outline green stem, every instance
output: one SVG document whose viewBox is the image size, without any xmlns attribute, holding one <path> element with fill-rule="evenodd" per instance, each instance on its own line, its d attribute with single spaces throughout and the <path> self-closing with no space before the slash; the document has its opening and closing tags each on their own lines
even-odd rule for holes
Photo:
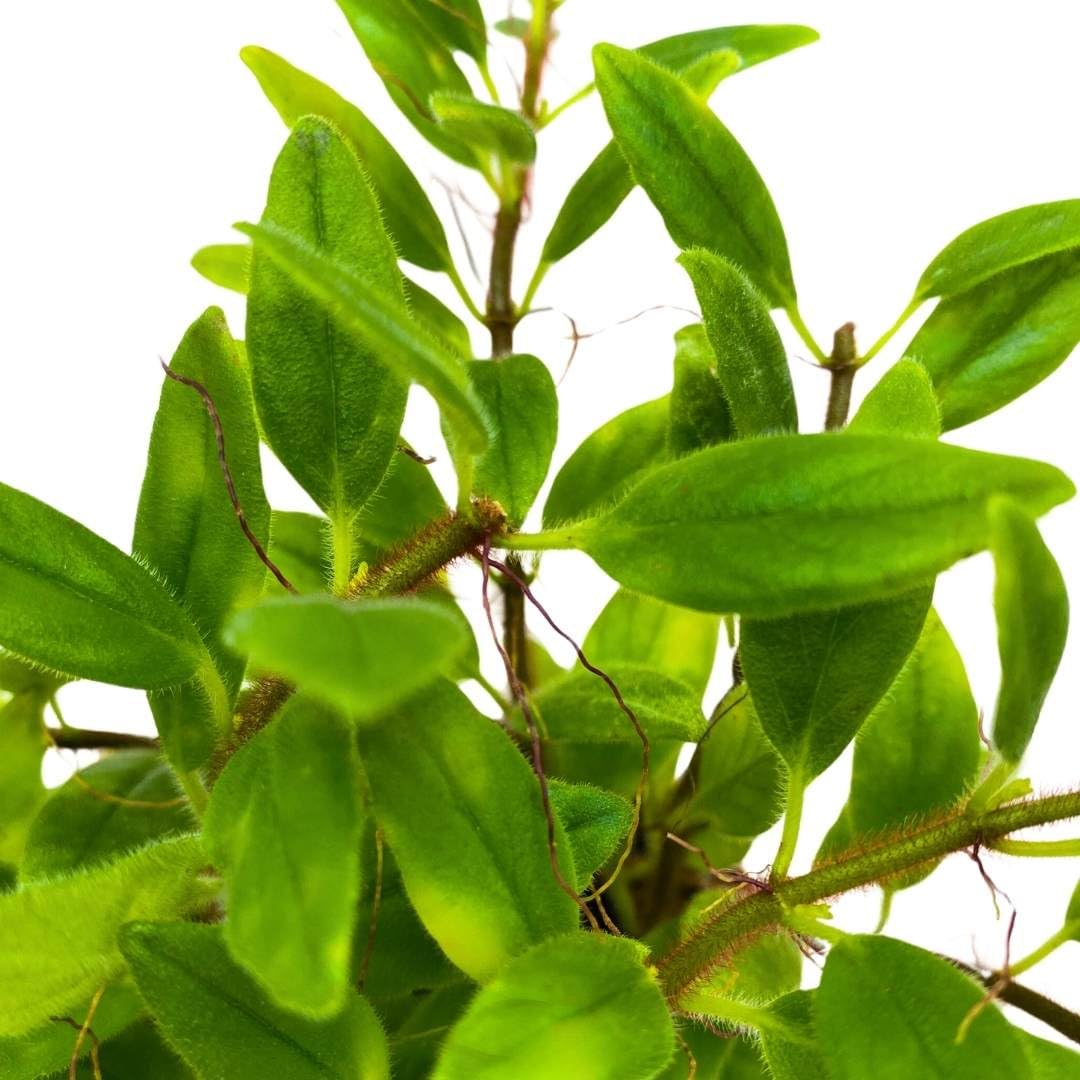
<svg viewBox="0 0 1080 1080">
<path fill-rule="evenodd" d="M 340 595 L 345 593 L 349 585 L 352 575 L 353 547 L 353 533 L 351 521 L 346 516 L 336 515 L 331 520 L 332 567 L 333 575 L 333 588 L 335 593 Z"/>
<path fill-rule="evenodd" d="M 773 1032 L 788 1041 L 802 1043 L 809 1041 L 804 1034 L 782 1020 L 779 1016 L 768 1009 L 725 997 L 708 990 L 702 990 L 691 995 L 681 1005 L 682 1011 L 698 1015 L 705 1015 L 738 1027 L 744 1027 Z"/>
<path fill-rule="evenodd" d="M 1008 855 L 1022 857 L 1052 858 L 1057 857 L 1080 857 L 1080 838 L 1045 841 L 999 840 L 987 845 L 992 850 Z"/>
<path fill-rule="evenodd" d="M 1044 943 L 1022 959 L 1009 965 L 1008 974 L 1012 976 L 1018 976 L 1033 967 L 1051 954 L 1060 946 L 1066 942 L 1075 939 L 1080 933 L 1080 920 L 1074 920 L 1067 923 Z"/>
<path fill-rule="evenodd" d="M 704 921 L 658 965 L 660 980 L 671 1002 L 676 1005 L 737 950 L 767 930 L 783 924 L 785 907 L 814 903 L 887 879 L 978 843 L 986 844 L 1021 829 L 1080 816 L 1080 790 L 1012 804 L 978 815 L 960 813 L 944 821 L 932 822 L 881 846 L 842 857 L 803 876 L 782 881 L 733 904 L 725 906 Z"/>
<path fill-rule="evenodd" d="M 504 696 L 502 692 L 483 676 L 483 674 L 478 671 L 471 676 L 504 712 L 509 712 L 512 707 L 512 703 Z"/>
<path fill-rule="evenodd" d="M 796 303 L 792 303 L 785 311 L 794 329 L 817 361 L 823 365 L 827 364 L 828 358 L 811 333 L 803 319 Z"/>
<path fill-rule="evenodd" d="M 589 96 L 595 89 L 595 83 L 590 83 L 579 90 L 544 115 L 539 125 L 542 128 L 547 126 L 566 110 Z"/>
<path fill-rule="evenodd" d="M 473 299 L 455 267 L 451 264 L 445 271 L 449 280 L 461 298 L 470 314 L 479 322 L 485 323 L 485 316 Z"/>
<path fill-rule="evenodd" d="M 478 69 L 483 83 L 493 103 L 497 105 L 500 104 L 500 97 L 496 86 L 486 63 L 482 62 L 478 62 Z"/>
<path fill-rule="evenodd" d="M 789 870 L 796 848 L 803 810 L 806 784 L 800 773 L 794 771 L 789 774 L 787 788 L 787 799 L 780 845 L 774 860 L 770 879 L 775 882 L 784 878 Z"/>
<path fill-rule="evenodd" d="M 970 813 L 979 813 L 987 809 L 995 797 L 1012 774 L 1015 768 L 1012 763 L 1002 760 L 992 768 L 986 779 L 982 781 L 969 798 L 968 807 Z"/>
<path fill-rule="evenodd" d="M 542 260 L 537 266 L 530 280 L 518 310 L 518 319 L 522 318 L 531 311 L 532 303 L 541 284 L 552 264 Z"/>
<path fill-rule="evenodd" d="M 177 773 L 177 777 L 197 818 L 202 819 L 208 805 L 209 797 L 205 786 L 197 771 L 191 771 Z"/>
<path fill-rule="evenodd" d="M 922 301 L 915 299 L 910 302 L 897 319 L 879 338 L 859 361 L 859 366 L 865 365 L 889 342 L 921 305 Z"/>
<path fill-rule="evenodd" d="M 142 749 L 155 750 L 160 749 L 160 743 L 155 737 L 124 733 L 74 728 L 69 726 L 48 730 L 49 737 L 56 746 L 63 749 L 80 750 Z"/>
<path fill-rule="evenodd" d="M 513 533 L 497 537 L 494 542 L 496 546 L 510 550 L 536 551 L 558 549 L 574 549 L 579 546 L 578 539 L 581 535 L 580 524 L 562 529 L 548 530 L 538 533 Z"/>
<path fill-rule="evenodd" d="M 208 653 L 196 676 L 197 680 L 207 697 L 217 728 L 219 741 L 227 739 L 231 733 L 233 716 L 229 695 L 212 658 Z"/>
</svg>

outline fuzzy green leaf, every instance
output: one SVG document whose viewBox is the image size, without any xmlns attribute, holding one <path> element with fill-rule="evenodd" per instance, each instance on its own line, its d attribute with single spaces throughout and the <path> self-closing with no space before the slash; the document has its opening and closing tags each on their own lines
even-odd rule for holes
<svg viewBox="0 0 1080 1080">
<path fill-rule="evenodd" d="M 438 1080 L 476 1080 L 514 1076 L 516 1080 L 531 1080 L 556 1076 L 589 1077 L 595 1080 L 649 1080 L 663 1067 L 673 1052 L 674 1038 L 671 1019 L 657 983 L 644 966 L 634 941 L 575 933 L 544 943 L 513 962 L 479 993 L 448 1036 L 433 1076 Z"/>
<path fill-rule="evenodd" d="M 520 114 L 509 109 L 477 100 L 470 94 L 437 92 L 432 95 L 429 105 L 440 129 L 452 139 L 470 146 L 483 154 L 492 154 L 508 163 L 532 164 L 536 155 L 536 140 L 532 127 Z"/>
<path fill-rule="evenodd" d="M 100 867 L 24 887 L 0 897 L 0 1035 L 20 1035 L 44 1024 L 51 1015 L 63 1015 L 90 997 L 102 984 L 115 977 L 123 966 L 116 939 L 122 925 L 133 919 L 171 919 L 188 912 L 206 893 L 195 877 L 205 860 L 196 839 L 186 837 L 168 840 Z"/>
<path fill-rule="evenodd" d="M 961 427 L 1006 405 L 1046 378 L 1068 357 L 1080 339 L 1080 252 L 1073 248 L 1007 269 L 964 291 L 946 297 L 936 307 L 904 352 L 927 366 L 940 402 L 945 430 Z"/>
<path fill-rule="evenodd" d="M 740 657 L 763 730 L 793 772 L 807 781 L 823 772 L 842 752 L 899 673 L 917 641 L 931 603 L 932 586 L 923 585 L 899 597 L 830 611 L 770 620 L 744 618 L 741 624 Z"/>
<path fill-rule="evenodd" d="M 554 382 L 545 365 L 533 355 L 513 355 L 500 360 L 473 361 L 468 366 L 469 379 L 491 422 L 492 436 L 488 448 L 475 459 L 473 493 L 496 499 L 502 506 L 512 527 L 521 525 L 546 477 L 557 437 L 558 403 Z M 459 454 L 450 437 L 451 453 Z"/>
<path fill-rule="evenodd" d="M 675 334 L 674 383 L 670 397 L 668 442 L 672 455 L 677 456 L 730 440 L 735 437 L 735 427 L 717 370 L 717 360 L 702 324 L 691 324 Z"/>
<path fill-rule="evenodd" d="M 847 426 L 847 431 L 866 435 L 883 434 L 908 435 L 914 437 L 937 438 L 941 431 L 941 421 L 938 403 L 930 377 L 922 364 L 910 359 L 902 359 L 889 369 L 868 394 Z"/>
<path fill-rule="evenodd" d="M 738 438 L 798 430 L 795 399 L 785 350 L 764 300 L 746 275 L 730 261 L 701 248 L 683 252 L 678 260 L 690 277 L 702 310 L 704 326 L 715 357 L 715 368 Z"/>
<path fill-rule="evenodd" d="M 211 282 L 235 292 L 246 295 L 249 289 L 252 248 L 246 244 L 217 244 L 201 248 L 192 256 L 191 265 L 198 273 Z"/>
<path fill-rule="evenodd" d="M 136 561 L 67 516 L 24 493 L 0 483 L 0 646 L 61 673 L 134 688 L 157 689 L 184 683 L 209 661 L 197 629 L 167 588 Z"/>
<path fill-rule="evenodd" d="M 991 543 L 995 566 L 994 606 L 997 619 L 999 652 L 1001 660 L 1001 685 L 994 717 L 993 742 L 1008 761 L 1018 764 L 1031 739 L 1045 699 L 1061 660 L 1068 629 L 1068 599 L 1062 574 L 1027 509 L 1009 500 L 995 500 L 990 507 Z"/>
<path fill-rule="evenodd" d="M 545 242 L 542 263 L 550 264 L 560 260 L 581 245 L 609 220 L 636 184 L 630 170 L 616 143 L 612 141 L 605 146 L 572 187 Z M 638 52 L 686 77 L 693 66 L 712 55 L 734 51 L 740 62 L 728 75 L 817 40 L 817 32 L 801 26 L 754 26 L 750 25 L 695 31 L 663 39 L 640 48 Z M 696 85 L 693 89 L 700 94 L 713 87 Z"/>
<path fill-rule="evenodd" d="M 41 778 L 42 759 L 48 743 L 45 731 L 44 715 L 45 697 L 32 690 L 24 690 L 0 705 L 0 863 L 19 864 L 22 859 L 28 830 L 47 795 Z M 20 870 L 20 877 L 25 877 L 24 865 Z"/>
<path fill-rule="evenodd" d="M 308 513 L 274 510 L 271 516 L 271 531 L 268 552 L 269 557 L 301 595 L 326 592 L 332 579 L 332 572 L 329 563 L 330 552 L 328 542 L 329 523 L 324 518 Z M 270 595 L 283 596 L 285 591 L 268 571 L 265 580 L 265 587 Z"/>
<path fill-rule="evenodd" d="M 581 890 L 586 889 L 592 877 L 622 845 L 631 826 L 633 813 L 631 805 L 627 800 L 613 793 L 591 785 L 552 780 L 549 787 L 551 802 L 571 846 L 576 874 L 576 885 Z"/>
<path fill-rule="evenodd" d="M 705 104 L 676 75 L 643 56 L 603 44 L 594 50 L 598 87 L 614 136 L 636 179 L 657 206 L 675 243 L 682 248 L 703 246 L 737 262 L 772 306 L 787 307 L 794 303 L 795 292 L 784 233 L 771 198 L 757 170 L 733 136 Z"/>
<path fill-rule="evenodd" d="M 548 856 L 545 826 L 536 777 L 506 734 L 478 713 L 458 690 L 447 684 L 437 684 L 376 725 L 359 729 L 361 753 L 374 798 L 374 810 L 399 866 L 412 904 L 429 932 L 455 964 L 475 979 L 487 981 L 510 959 L 531 945 L 577 925 L 578 908 L 556 883 Z M 574 880 L 572 860 L 564 834 L 558 841 L 566 878 Z"/>
<path fill-rule="evenodd" d="M 765 1026 L 761 1032 L 761 1050 L 773 1080 L 832 1080 L 825 1056 L 815 1036 L 815 993 L 811 991 L 795 991 L 773 1003 L 769 1010 L 783 1026 Z"/>
<path fill-rule="evenodd" d="M 331 121 L 343 134 L 358 157 L 377 196 L 387 230 L 393 239 L 402 258 L 418 266 L 434 271 L 454 271 L 444 229 L 424 190 L 400 155 L 362 111 L 319 80 L 295 67 L 276 54 L 260 47 L 249 46 L 241 50 L 240 57 L 254 75 L 269 100 L 291 130 L 303 116 L 316 115 Z"/>
<path fill-rule="evenodd" d="M 153 1022 L 145 1017 L 102 1045 L 100 1052 L 101 1075 L 107 1078 L 144 1076 L 159 1080 L 198 1080 L 197 1076 L 166 1043 Z M 92 1064 L 84 1058 L 77 1075 L 79 1080 L 99 1080 L 94 1074 Z M 53 1076 L 52 1080 L 67 1080 L 66 1070 L 62 1078 Z M 97 1027 L 95 1014 L 95 1032 Z"/>
<path fill-rule="evenodd" d="M 429 22 L 431 0 L 338 0 L 338 6 L 342 9 L 376 73 L 382 80 L 392 100 L 422 135 L 442 152 L 458 162 L 475 167 L 478 159 L 471 147 L 441 129 L 428 105 L 432 95 L 440 90 L 470 96 L 471 89 L 467 79 L 455 61 L 449 47 L 457 43 L 442 41 L 439 29 Z"/>
<path fill-rule="evenodd" d="M 461 442 L 480 453 L 488 443 L 487 419 L 468 381 L 464 362 L 411 317 L 404 300 L 370 286 L 368 282 L 329 255 L 311 246 L 304 238 L 267 224 L 257 226 L 240 224 L 237 228 L 251 237 L 290 278 L 352 338 L 364 341 L 383 363 L 392 364 L 400 378 L 415 380 L 431 393 Z"/>
<path fill-rule="evenodd" d="M 333 267 L 348 278 L 352 289 L 406 314 L 398 316 L 409 324 L 395 252 L 383 226 L 379 207 L 352 149 L 328 121 L 308 116 L 298 122 L 274 166 L 262 225 L 246 230 L 256 241 L 248 306 L 246 336 L 255 400 L 265 438 L 281 461 L 325 513 L 335 521 L 348 522 L 378 486 L 393 455 L 404 410 L 407 386 L 400 370 L 394 370 L 384 341 L 370 334 L 357 337 L 327 325 L 326 298 L 280 254 L 280 245 L 287 243 L 319 266 Z"/>
<path fill-rule="evenodd" d="M 244 659 L 228 654 L 219 640 L 223 622 L 233 609 L 255 602 L 262 590 L 266 569 L 239 526 L 220 464 L 217 433 L 199 394 L 192 388 L 166 378 L 155 418 L 134 529 L 133 553 L 152 567 L 197 622 L 224 683 L 231 706 L 244 673 Z M 248 377 L 220 308 L 210 308 L 188 329 L 169 366 L 178 375 L 198 382 L 211 394 L 225 438 L 225 452 L 234 487 L 249 528 L 264 546 L 268 538 L 270 513 L 263 490 L 255 414 Z M 211 704 L 199 690 L 190 686 L 170 695 L 151 695 L 150 704 L 168 754 L 184 770 L 200 766 L 212 752 L 216 729 Z"/>
<path fill-rule="evenodd" d="M 415 319 L 452 351 L 463 357 L 471 357 L 473 353 L 469 331 L 464 322 L 437 297 L 410 279 L 405 277 L 404 284 L 406 302 Z"/>
<path fill-rule="evenodd" d="M 933 259 L 921 276 L 915 294 L 916 300 L 954 295 L 972 288 L 1001 272 L 1055 253 L 1080 247 L 1080 200 L 1064 200 L 1016 209 L 979 223 L 959 235 Z"/>
<path fill-rule="evenodd" d="M 440 676 L 465 648 L 467 641 L 459 621 L 439 605 L 409 597 L 352 602 L 326 595 L 271 598 L 233 617 L 226 634 L 231 646 L 250 655 L 255 666 L 283 675 L 305 690 L 360 720 L 382 713 Z"/>
<path fill-rule="evenodd" d="M 984 988 L 935 955 L 894 939 L 854 934 L 835 945 L 830 952 L 816 1000 L 816 1028 L 832 1080 L 912 1080 L 981 1080 L 990 1075 L 1026 1080 L 1032 1074 L 1018 1038 L 995 1005 L 984 1008 L 976 1015 L 962 1044 L 957 1039 L 958 1030 L 968 1012 L 984 998 Z"/>
<path fill-rule="evenodd" d="M 335 1019 L 320 1023 L 291 1014 L 274 1005 L 249 977 L 229 959 L 219 927 L 203 925 L 161 925 L 144 922 L 127 926 L 121 943 L 139 989 L 167 1040 L 197 1072 L 201 1080 L 228 1080 L 253 1075 L 304 1080 L 325 1080 L 348 1077 L 363 1080 L 388 1080 L 389 1063 L 385 1037 L 372 1007 L 360 996 L 350 996 L 347 1008 Z"/>
<path fill-rule="evenodd" d="M 81 771 L 82 784 L 73 778 L 53 793 L 31 826 L 21 876 L 24 881 L 49 878 L 96 866 L 164 838 L 191 831 L 196 823 L 187 804 L 173 806 L 179 795 L 175 776 L 157 754 L 147 751 L 129 750 L 113 753 Z M 109 800 L 109 796 L 127 801 L 123 804 Z"/>
<path fill-rule="evenodd" d="M 356 537 L 376 555 L 381 555 L 407 541 L 436 518 L 446 513 L 446 504 L 427 467 L 404 453 L 398 452 L 375 497 L 362 509 L 355 522 Z"/>
<path fill-rule="evenodd" d="M 669 399 L 665 396 L 624 411 L 603 425 L 586 438 L 559 470 L 554 480 L 544 507 L 543 520 L 546 527 L 576 520 L 597 512 L 615 502 L 644 472 L 668 458 L 667 439 Z"/>
<path fill-rule="evenodd" d="M 1009 494 L 1033 513 L 1042 513 L 1075 494 L 1073 484 L 1055 467 L 1026 459 L 987 454 L 925 440 L 900 437 L 825 434 L 775 437 L 713 447 L 652 470 L 610 512 L 544 536 L 542 545 L 582 548 L 625 587 L 697 609 L 771 617 L 897 596 L 990 543 L 987 503 L 994 494 Z"/>
<path fill-rule="evenodd" d="M 234 754 L 215 785 L 204 825 L 204 841 L 214 865 L 224 873 L 229 892 L 229 911 L 224 933 L 230 953 L 281 1006 L 319 1020 L 335 1015 L 344 1007 L 351 981 L 351 945 L 355 907 L 359 893 L 359 849 L 362 812 L 358 764 L 351 727 L 333 713 L 302 697 L 293 697 L 279 715 Z"/>
</svg>

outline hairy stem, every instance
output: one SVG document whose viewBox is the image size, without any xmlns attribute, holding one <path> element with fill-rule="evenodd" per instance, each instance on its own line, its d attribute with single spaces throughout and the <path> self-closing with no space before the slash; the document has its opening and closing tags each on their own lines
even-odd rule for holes
<svg viewBox="0 0 1080 1080">
<path fill-rule="evenodd" d="M 849 322 L 840 327 L 835 333 L 832 353 L 827 363 L 831 376 L 830 390 L 825 423 L 825 430 L 838 430 L 846 424 L 850 406 L 852 388 L 857 365 L 854 331 L 854 324 Z"/>
<path fill-rule="evenodd" d="M 796 847 L 802 816 L 806 783 L 801 775 L 793 771 L 788 777 L 787 790 L 787 799 L 783 824 L 781 841 L 772 867 L 772 877 L 774 881 L 783 879 L 787 875 Z"/>
</svg>

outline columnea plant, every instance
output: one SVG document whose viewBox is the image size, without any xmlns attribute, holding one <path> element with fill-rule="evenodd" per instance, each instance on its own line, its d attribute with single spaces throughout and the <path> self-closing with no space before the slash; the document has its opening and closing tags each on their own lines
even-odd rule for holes
<svg viewBox="0 0 1080 1080">
<path fill-rule="evenodd" d="M 633 50 L 597 45 L 594 83 L 554 106 L 542 92 L 559 0 L 533 0 L 529 15 L 485 26 L 478 0 L 337 0 L 394 103 L 433 146 L 490 184 L 495 214 L 486 300 L 471 295 L 452 259 L 443 224 L 408 166 L 357 106 L 263 47 L 241 55 L 288 129 L 259 222 L 237 225 L 244 241 L 198 251 L 195 268 L 248 298 L 243 341 L 214 307 L 195 320 L 166 367 L 130 555 L 30 495 L 0 484 L 0 1071 L 4 1077 L 399 1078 L 951 1078 L 1080 1076 L 1080 1055 L 1013 1026 L 999 1005 L 1009 1002 L 1080 1042 L 1080 1017 L 1023 986 L 1023 972 L 1080 931 L 1080 890 L 1035 953 L 984 972 L 885 935 L 848 933 L 828 920 L 830 899 L 874 884 L 888 898 L 918 884 L 948 856 L 1076 857 L 1080 840 L 1032 838 L 1030 827 L 1080 816 L 1080 790 L 1039 793 L 1020 766 L 1066 642 L 1066 587 L 1035 520 L 1075 492 L 1053 465 L 970 450 L 939 437 L 1003 407 L 1051 373 L 1080 339 L 1080 200 L 1024 207 L 968 228 L 931 260 L 897 322 L 864 352 L 847 324 L 821 347 L 801 318 L 782 224 L 761 175 L 707 102 L 719 82 L 816 39 L 805 26 L 740 26 L 681 33 Z M 552 462 L 559 405 L 547 364 L 515 350 L 515 327 L 536 305 L 546 273 L 602 227 L 637 184 L 662 216 L 702 312 L 676 335 L 672 392 L 606 422 L 575 450 L 549 486 L 539 531 L 522 529 Z M 514 285 L 515 248 L 543 129 L 596 89 L 614 135 L 570 189 L 533 274 Z M 984 735 L 959 653 L 931 605 L 936 575 L 983 549 L 993 555 L 1002 686 Z M 543 551 L 583 550 L 620 585 L 564 671 L 530 635 L 529 624 L 562 628 L 544 599 Z M 58 703 L 72 678 L 146 690 L 159 737 L 150 740 L 70 725 Z M 790 873 L 805 790 L 856 739 L 850 796 L 807 873 Z M 434 397 L 458 481 L 452 509 L 400 430 L 410 383 Z M 774 312 L 782 313 L 832 380 L 824 433 L 797 409 Z M 262 490 L 260 442 L 306 490 L 322 515 L 272 511 Z M 852 380 L 932 300 L 930 313 L 849 421 Z M 477 639 L 447 584 L 455 560 L 479 566 L 486 634 Z M 493 34 L 519 40 L 523 55 L 516 101 L 501 100 L 486 63 Z M 98 749 L 101 758 L 51 793 L 39 781 L 46 747 Z M 729 693 L 706 715 L 701 705 L 722 630 L 737 644 Z M 752 840 L 783 817 L 782 840 L 765 874 L 740 867 Z M 461 303 L 457 314 L 409 278 L 406 264 L 443 274 Z M 478 648 L 502 655 L 505 685 L 482 680 Z M 458 686 L 477 679 L 500 719 L 485 717 Z M 490 335 L 490 357 L 475 358 L 462 315 Z M 824 966 L 817 989 L 801 990 L 804 956 Z"/>
</svg>

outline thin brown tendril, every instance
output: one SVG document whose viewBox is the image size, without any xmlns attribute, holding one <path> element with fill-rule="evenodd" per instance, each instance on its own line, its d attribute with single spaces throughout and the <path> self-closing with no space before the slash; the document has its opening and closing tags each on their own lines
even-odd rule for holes
<svg viewBox="0 0 1080 1080">
<path fill-rule="evenodd" d="M 687 1080 L 694 1080 L 697 1073 L 697 1061 L 689 1045 L 677 1028 L 675 1028 L 675 1035 L 681 1049 L 687 1060 L 687 1065 L 688 1069 Z"/>
<path fill-rule="evenodd" d="M 399 452 L 410 458 L 421 465 L 428 466 L 432 464 L 437 460 L 435 456 L 423 456 L 411 447 L 404 443 L 398 443 L 396 449 Z"/>
<path fill-rule="evenodd" d="M 996 979 L 987 989 L 983 997 L 968 1010 L 960 1024 L 955 1039 L 956 1044 L 963 1043 L 973 1022 L 991 1003 L 1000 998 L 1011 983 L 1012 977 L 1010 970 L 1012 939 L 1018 912 L 1013 906 L 1006 933 L 1004 964 Z"/>
<path fill-rule="evenodd" d="M 78 1034 L 69 1063 L 68 1074 L 69 1080 L 76 1080 L 77 1076 L 79 1058 L 81 1054 L 82 1047 L 88 1035 L 92 1039 L 91 1054 L 92 1066 L 94 1074 L 94 1080 L 102 1080 L 99 1056 L 100 1043 L 90 1026 L 102 997 L 106 989 L 105 983 L 96 992 L 91 1000 L 86 1017 L 82 1025 L 77 1027 Z M 77 1025 L 68 1017 L 57 1017 L 52 1019 Z"/>
<path fill-rule="evenodd" d="M 772 892 L 767 882 L 742 871 L 731 869 L 720 869 L 713 866 L 702 848 L 689 842 L 669 830 L 665 835 L 667 839 L 691 853 L 699 857 L 710 875 L 724 884 L 737 885 L 746 885 L 765 892 Z"/>
<path fill-rule="evenodd" d="M 295 594 L 297 590 L 270 558 L 259 539 L 250 528 L 236 490 L 230 467 L 227 460 L 223 427 L 211 394 L 203 384 L 192 378 L 173 371 L 162 358 L 160 363 L 167 377 L 196 391 L 200 396 L 210 418 L 214 431 L 219 462 L 231 504 L 242 531 L 259 558 L 286 590 Z"/>
<path fill-rule="evenodd" d="M 185 796 L 160 801 L 130 799 L 107 792 L 93 786 L 82 775 L 78 765 L 77 751 L 72 751 L 75 763 L 71 778 L 88 794 L 99 801 L 136 809 L 167 809 L 186 805 L 190 800 Z M 53 749 L 62 752 L 63 748 L 58 745 L 50 730 L 45 728 L 46 735 Z"/>
<path fill-rule="evenodd" d="M 383 884 L 384 860 L 384 843 L 381 828 L 376 827 L 374 836 L 376 855 L 376 864 L 371 913 L 366 944 L 358 978 L 358 990 L 363 991 L 375 945 L 378 919 L 381 905 L 381 897 Z"/>
</svg>

